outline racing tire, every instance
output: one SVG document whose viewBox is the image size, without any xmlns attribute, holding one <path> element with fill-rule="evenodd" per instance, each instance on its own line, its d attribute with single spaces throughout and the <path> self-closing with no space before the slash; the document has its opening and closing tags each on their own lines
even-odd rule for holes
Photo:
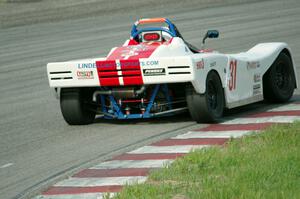
<svg viewBox="0 0 300 199">
<path fill-rule="evenodd" d="M 222 117 L 225 105 L 224 95 L 224 91 L 219 77 L 216 72 L 213 71 L 208 74 L 206 81 L 206 92 L 203 94 L 197 94 L 192 85 L 187 86 L 186 91 L 186 98 L 189 111 L 192 118 L 194 120 L 198 123 L 213 123 L 218 121 Z"/>
<path fill-rule="evenodd" d="M 263 91 L 264 97 L 267 101 L 272 102 L 280 103 L 287 102 L 293 95 L 295 87 L 295 79 L 294 75 L 293 66 L 291 59 L 288 55 L 282 52 L 279 55 L 270 68 L 266 73 L 264 76 L 263 81 Z"/>
<path fill-rule="evenodd" d="M 87 102 L 88 102 L 89 98 L 92 99 L 92 93 L 90 89 L 86 88 L 62 88 L 61 90 L 60 101 L 60 105 L 62 114 L 66 122 L 70 125 L 84 125 L 89 124 L 93 122 L 95 118 L 95 111 L 91 110 Z"/>
</svg>

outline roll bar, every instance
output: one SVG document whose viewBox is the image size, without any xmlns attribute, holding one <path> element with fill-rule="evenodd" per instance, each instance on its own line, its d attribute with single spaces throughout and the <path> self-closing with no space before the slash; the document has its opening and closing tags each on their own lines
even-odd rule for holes
<svg viewBox="0 0 300 199">
<path fill-rule="evenodd" d="M 146 19 L 141 19 L 135 22 L 133 26 L 132 27 L 131 34 L 131 38 L 134 38 L 142 32 L 147 31 L 163 31 L 169 33 L 172 37 L 176 37 L 178 36 L 174 25 L 169 19 L 165 18 L 144 18 Z M 150 27 L 138 29 L 138 25 L 146 24 L 150 24 L 153 23 L 165 23 L 168 25 L 168 29 L 167 29 L 163 27 Z"/>
</svg>

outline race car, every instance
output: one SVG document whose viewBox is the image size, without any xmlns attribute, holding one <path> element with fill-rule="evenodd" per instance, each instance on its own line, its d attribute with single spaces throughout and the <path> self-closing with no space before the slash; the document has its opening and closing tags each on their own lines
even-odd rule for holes
<svg viewBox="0 0 300 199">
<path fill-rule="evenodd" d="M 132 28 L 130 37 L 122 46 L 113 48 L 106 57 L 53 63 L 47 64 L 47 71 L 50 87 L 54 89 L 60 101 L 61 112 L 66 122 L 71 125 L 82 125 L 92 123 L 97 115 L 106 119 L 134 119 L 167 116 L 189 111 L 191 118 L 197 122 L 216 122 L 222 117 L 224 109 L 228 109 L 260 101 L 265 99 L 271 102 L 286 102 L 291 98 L 297 85 L 296 69 L 294 65 L 290 49 L 286 43 L 262 43 L 258 44 L 246 52 L 235 54 L 225 54 L 209 49 L 205 49 L 204 45 L 207 38 L 217 38 L 220 33 L 216 30 L 209 30 L 203 38 L 202 47 L 199 49 L 187 42 L 182 36 L 177 28 L 168 18 L 151 18 L 149 19 L 141 19 L 135 22 Z"/>
</svg>

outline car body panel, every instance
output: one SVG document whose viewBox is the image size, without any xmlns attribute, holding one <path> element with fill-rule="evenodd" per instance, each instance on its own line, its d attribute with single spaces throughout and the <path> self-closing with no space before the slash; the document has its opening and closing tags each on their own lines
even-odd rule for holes
<svg viewBox="0 0 300 199">
<path fill-rule="evenodd" d="M 51 63 L 47 64 L 47 70 L 50 87 L 56 88 L 81 87 L 106 87 L 137 86 L 159 84 L 186 83 L 191 83 L 197 93 L 201 94 L 205 93 L 206 87 L 206 78 L 209 72 L 216 71 L 219 76 L 223 86 L 226 104 L 227 109 L 258 101 L 263 100 L 263 76 L 282 51 L 286 51 L 291 56 L 291 51 L 286 43 L 259 43 L 248 51 L 235 54 L 225 54 L 204 49 L 197 53 L 192 52 L 184 40 L 179 37 L 173 37 L 169 41 L 161 42 L 147 42 L 138 43 L 132 38 L 126 41 L 123 46 L 113 48 L 106 58 L 95 58 L 65 62 Z M 298 82 L 296 75 L 296 69 L 293 64 L 296 86 Z"/>
</svg>

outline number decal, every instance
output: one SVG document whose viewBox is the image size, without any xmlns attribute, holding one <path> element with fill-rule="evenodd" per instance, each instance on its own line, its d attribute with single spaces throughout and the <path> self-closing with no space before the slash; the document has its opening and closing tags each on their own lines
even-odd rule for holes
<svg viewBox="0 0 300 199">
<path fill-rule="evenodd" d="M 229 66 L 230 72 L 229 88 L 230 91 L 232 91 L 236 89 L 236 74 L 237 64 L 237 60 L 233 60 L 231 61 L 230 62 L 230 68 Z"/>
</svg>

